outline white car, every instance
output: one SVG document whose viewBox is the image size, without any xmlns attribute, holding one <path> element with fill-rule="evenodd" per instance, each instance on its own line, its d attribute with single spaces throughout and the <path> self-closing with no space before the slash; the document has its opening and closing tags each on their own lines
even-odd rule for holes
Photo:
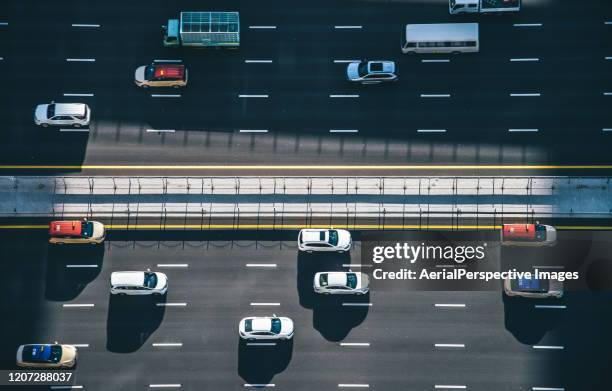
<svg viewBox="0 0 612 391">
<path fill-rule="evenodd" d="M 541 299 L 550 298 L 561 298 L 563 295 L 563 282 L 556 279 L 532 279 L 523 278 L 519 279 L 506 279 L 504 282 L 504 292 L 507 297 L 521 297 Z"/>
<path fill-rule="evenodd" d="M 148 271 L 127 271 L 113 272 L 111 275 L 111 286 L 110 293 L 117 295 L 163 295 L 167 293 L 168 283 L 167 277 L 164 273 Z"/>
<path fill-rule="evenodd" d="M 66 345 L 56 343 L 52 344 L 33 344 L 21 345 L 18 349 L 16 355 L 16 363 L 18 367 L 35 368 L 72 368 L 76 365 L 77 355 L 77 347 L 70 345 Z"/>
<path fill-rule="evenodd" d="M 298 239 L 298 247 L 300 251 L 313 252 L 317 252 L 334 251 L 342 253 L 350 250 L 352 243 L 351 235 L 349 231 L 338 229 L 303 229 L 299 232 Z"/>
<path fill-rule="evenodd" d="M 395 62 L 391 61 L 362 61 L 358 62 L 353 62 L 348 64 L 346 73 L 348 81 L 353 82 L 358 82 L 364 84 L 372 84 L 386 82 L 397 81 L 398 79 Z"/>
<path fill-rule="evenodd" d="M 329 295 L 330 294 L 349 294 L 362 295 L 368 293 L 369 289 L 369 278 L 366 274 L 358 272 L 319 272 L 315 274 L 313 283 L 314 291 L 317 293 Z"/>
<path fill-rule="evenodd" d="M 273 315 L 272 317 L 248 317 L 241 320 L 239 324 L 239 334 L 241 339 L 250 340 L 288 340 L 292 338 L 294 334 L 294 323 L 290 318 Z"/>
<path fill-rule="evenodd" d="M 49 104 L 42 104 L 37 106 L 35 110 L 34 119 L 35 124 L 47 127 L 50 125 L 55 126 L 72 126 L 76 127 L 87 126 L 89 125 L 91 112 L 88 105 L 81 103 L 54 103 L 53 101 Z"/>
</svg>

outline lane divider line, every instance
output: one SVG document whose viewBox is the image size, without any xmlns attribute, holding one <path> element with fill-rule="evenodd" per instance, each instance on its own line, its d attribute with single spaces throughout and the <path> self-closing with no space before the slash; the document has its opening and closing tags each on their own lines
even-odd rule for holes
<svg viewBox="0 0 612 391">
<path fill-rule="evenodd" d="M 151 94 L 151 97 L 154 98 L 180 98 L 181 96 L 181 94 Z"/>
<path fill-rule="evenodd" d="M 244 387 L 254 388 L 271 387 L 275 387 L 275 384 L 273 383 L 246 383 L 245 382 Z"/>
<path fill-rule="evenodd" d="M 87 348 L 91 346 L 88 344 L 74 344 L 68 343 L 68 345 L 69 345 L 80 348 Z"/>
<path fill-rule="evenodd" d="M 175 133 L 175 129 L 146 129 L 146 132 L 149 133 Z"/>
<path fill-rule="evenodd" d="M 561 387 L 532 387 L 531 390 L 534 391 L 565 391 L 565 388 Z"/>
<path fill-rule="evenodd" d="M 270 25 L 258 25 L 260 26 L 254 25 L 256 26 L 249 26 L 249 29 L 276 29 L 277 27 L 278 26 Z"/>
<path fill-rule="evenodd" d="M 241 98 L 269 98 L 269 95 L 267 94 L 239 94 L 238 97 Z"/>
<path fill-rule="evenodd" d="M 544 25 L 541 23 L 516 23 L 512 25 L 515 27 L 541 27 Z"/>
<path fill-rule="evenodd" d="M 245 63 L 273 63 L 273 60 L 244 60 Z"/>
<path fill-rule="evenodd" d="M 239 129 L 239 133 L 266 133 L 269 131 L 266 129 Z"/>
<path fill-rule="evenodd" d="M 568 307 L 565 305 L 534 305 L 534 308 L 541 309 L 565 309 Z"/>
<path fill-rule="evenodd" d="M 350 63 L 359 62 L 362 60 L 333 60 L 334 63 Z"/>
<path fill-rule="evenodd" d="M 361 29 L 364 27 L 360 25 L 337 25 L 333 27 L 336 29 Z"/>
<path fill-rule="evenodd" d="M 66 58 L 66 61 L 69 62 L 94 62 L 97 60 L 94 58 Z"/>
<path fill-rule="evenodd" d="M 68 97 L 92 97 L 95 95 L 92 93 L 63 93 L 63 96 Z"/>
<path fill-rule="evenodd" d="M 466 304 L 458 303 L 437 303 L 433 305 L 435 306 L 433 307 L 442 308 L 466 308 Z"/>
<path fill-rule="evenodd" d="M 441 344 L 434 344 L 434 347 L 439 348 L 465 348 L 465 344 L 443 344 L 439 343 Z"/>
<path fill-rule="evenodd" d="M 420 133 L 444 133 L 448 131 L 445 129 L 417 129 L 417 132 Z"/>
<path fill-rule="evenodd" d="M 95 304 L 62 304 L 62 307 L 67 308 L 91 308 L 95 307 Z"/>
<path fill-rule="evenodd" d="M 149 388 L 180 388 L 182 387 L 181 384 L 149 384 Z"/>
<path fill-rule="evenodd" d="M 179 342 L 177 343 L 166 342 L 164 343 L 152 343 L 152 346 L 155 347 L 182 347 L 183 345 L 183 344 Z"/>
<path fill-rule="evenodd" d="M 248 346 L 276 346 L 276 343 L 274 342 L 249 342 L 245 344 Z"/>
<path fill-rule="evenodd" d="M 564 346 L 551 345 L 533 345 L 532 348 L 535 349 L 541 349 L 558 350 L 563 350 L 564 348 Z"/>
<path fill-rule="evenodd" d="M 54 386 L 50 386 L 50 389 L 53 390 L 57 390 L 74 389 L 83 389 L 83 386 L 81 385 L 56 385 Z"/>
<path fill-rule="evenodd" d="M 274 263 L 248 263 L 244 266 L 249 267 L 253 267 L 270 268 L 276 268 L 278 264 Z"/>
<path fill-rule="evenodd" d="M 344 302 L 343 301 L 342 306 L 348 306 L 361 307 L 368 306 L 366 307 L 372 306 L 372 303 L 366 302 L 368 303 L 363 303 L 355 302 L 357 303 L 351 302 Z"/>
<path fill-rule="evenodd" d="M 360 131 L 357 129 L 330 129 L 329 132 L 332 133 L 357 133 Z"/>
<path fill-rule="evenodd" d="M 156 59 L 152 61 L 156 63 L 182 63 L 182 60 L 178 59 Z"/>
<path fill-rule="evenodd" d="M 59 131 L 62 132 L 88 132 L 91 130 L 88 128 L 60 128 Z"/>
<path fill-rule="evenodd" d="M 186 307 L 188 303 L 184 302 L 177 302 L 175 303 L 156 303 L 156 306 L 161 307 Z"/>
<path fill-rule="evenodd" d="M 540 97 L 541 95 L 541 93 L 510 93 L 510 96 L 513 97 Z"/>
<path fill-rule="evenodd" d="M 157 267 L 163 268 L 164 267 L 178 267 L 185 268 L 189 266 L 188 264 L 157 264 Z"/>
<path fill-rule="evenodd" d="M 280 303 L 276 302 L 251 302 L 250 305 L 253 306 L 280 306 Z"/>
<path fill-rule="evenodd" d="M 0 22 L 0 26 L 7 26 L 10 24 L 7 22 Z"/>
<path fill-rule="evenodd" d="M 467 389 L 467 386 L 463 385 L 434 385 L 434 388 L 437 389 Z"/>
<path fill-rule="evenodd" d="M 102 26 L 99 24 L 82 24 L 76 23 L 71 25 L 73 27 L 77 27 L 94 28 L 98 28 Z"/>
<path fill-rule="evenodd" d="M 68 264 L 67 263 L 66 268 L 96 268 L 100 266 L 96 264 L 95 264 Z"/>
<path fill-rule="evenodd" d="M 511 128 L 507 130 L 509 131 L 507 132 L 537 132 L 540 130 L 536 128 Z"/>
<path fill-rule="evenodd" d="M 332 98 L 359 98 L 359 94 L 330 94 L 329 97 Z"/>
<path fill-rule="evenodd" d="M 351 347 L 369 347 L 370 345 L 370 343 L 346 343 L 342 342 L 341 341 L 340 346 Z"/>
<path fill-rule="evenodd" d="M 347 383 L 342 383 L 338 384 L 339 389 L 340 388 L 369 388 L 369 384 L 365 384 Z"/>
<path fill-rule="evenodd" d="M 422 59 L 421 62 L 424 63 L 449 63 L 450 61 L 450 59 Z"/>
<path fill-rule="evenodd" d="M 612 132 L 612 128 L 602 128 L 602 131 L 605 132 Z"/>
<path fill-rule="evenodd" d="M 541 60 L 538 58 L 512 58 L 511 57 L 510 62 L 538 62 Z"/>
<path fill-rule="evenodd" d="M 449 94 L 420 94 L 420 97 L 423 98 L 449 98 L 452 96 Z"/>
</svg>

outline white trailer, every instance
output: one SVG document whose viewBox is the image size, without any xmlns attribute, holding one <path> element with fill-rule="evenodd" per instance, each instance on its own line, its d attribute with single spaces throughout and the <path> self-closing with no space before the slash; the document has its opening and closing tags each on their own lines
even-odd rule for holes
<svg viewBox="0 0 612 391">
<path fill-rule="evenodd" d="M 235 48 L 240 45 L 240 25 L 238 12 L 180 12 L 180 19 L 169 19 L 167 25 L 162 26 L 163 32 L 163 42 L 166 47 L 188 46 L 199 47 L 228 47 Z"/>
<path fill-rule="evenodd" d="M 520 10 L 521 0 L 449 0 L 449 11 L 451 15 L 467 13 L 493 13 L 516 12 Z"/>
</svg>

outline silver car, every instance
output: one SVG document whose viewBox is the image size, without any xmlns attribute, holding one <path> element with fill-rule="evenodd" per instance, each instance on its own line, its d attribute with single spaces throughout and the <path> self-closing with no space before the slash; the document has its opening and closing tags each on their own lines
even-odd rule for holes
<svg viewBox="0 0 612 391">
<path fill-rule="evenodd" d="M 347 69 L 347 79 L 351 82 L 358 82 L 364 84 L 372 84 L 385 82 L 398 81 L 396 63 L 392 61 L 361 61 L 359 62 L 353 62 L 348 64 Z"/>
<path fill-rule="evenodd" d="M 298 246 L 299 250 L 311 253 L 314 252 L 326 252 L 333 251 L 343 253 L 350 250 L 352 243 L 351 235 L 349 231 L 340 229 L 303 229 L 299 232 L 298 239 Z"/>
<path fill-rule="evenodd" d="M 168 285 L 168 279 L 165 273 L 148 271 L 127 271 L 113 272 L 111 275 L 111 286 L 110 293 L 114 295 L 164 295 L 167 293 Z"/>
<path fill-rule="evenodd" d="M 545 298 L 561 298 L 563 295 L 563 284 L 560 280 L 552 279 L 518 278 L 520 279 L 506 279 L 504 282 L 504 293 L 509 297 Z"/>
<path fill-rule="evenodd" d="M 34 119 L 35 124 L 47 127 L 50 125 L 55 126 L 72 126 L 76 127 L 87 126 L 89 125 L 91 112 L 88 105 L 81 103 L 56 103 L 52 101 L 50 104 L 42 104 L 37 106 L 35 110 Z"/>
<path fill-rule="evenodd" d="M 241 320 L 239 324 L 239 334 L 241 339 L 250 340 L 288 340 L 292 338 L 294 334 L 294 323 L 290 318 L 273 315 L 272 317 L 248 317 Z"/>
<path fill-rule="evenodd" d="M 369 278 L 366 274 L 358 272 L 317 272 L 314 277 L 313 285 L 315 293 L 328 294 L 349 294 L 362 295 L 368 293 L 369 289 Z"/>
</svg>

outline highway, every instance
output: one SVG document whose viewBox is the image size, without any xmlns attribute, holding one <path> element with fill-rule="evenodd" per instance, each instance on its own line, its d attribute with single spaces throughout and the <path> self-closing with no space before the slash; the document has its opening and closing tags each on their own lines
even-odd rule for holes
<svg viewBox="0 0 612 391">
<path fill-rule="evenodd" d="M 250 1 L 166 2 L 27 2 L 8 0 L 0 17 L 0 70 L 4 84 L 0 92 L 0 114 L 5 120 L 0 128 L 0 169 L 4 174 L 53 172 L 99 174 L 165 175 L 297 175 L 330 175 L 527 174 L 577 174 L 602 175 L 611 171 L 610 148 L 612 131 L 612 5 L 606 0 L 554 2 L 524 0 L 522 12 L 508 16 L 449 16 L 446 1 L 310 1 L 301 5 L 269 0 L 262 4 Z M 162 48 L 160 26 L 183 10 L 240 10 L 242 46 L 237 50 L 195 50 Z M 480 53 L 455 55 L 402 55 L 398 44 L 405 23 L 480 22 Z M 87 132 L 66 132 L 35 127 L 32 118 L 35 105 L 50 102 L 85 102 L 91 106 L 93 120 Z M 155 59 L 182 59 L 190 71 L 189 85 L 184 89 L 141 90 L 133 84 L 134 69 Z M 381 59 L 397 61 L 400 80 L 392 85 L 351 85 L 344 79 L 347 59 Z"/>
<path fill-rule="evenodd" d="M 373 281 L 371 293 L 362 299 L 321 300 L 312 294 L 312 277 L 316 271 L 348 269 L 370 272 L 373 265 L 361 257 L 361 232 L 354 232 L 355 243 L 349 255 L 298 255 L 294 232 L 215 231 L 211 232 L 132 232 L 112 231 L 103 247 L 49 247 L 46 233 L 39 230 L 2 230 L 0 251 L 3 255 L 0 278 L 2 292 L 0 310 L 11 319 L 0 327 L 4 341 L 0 350 L 3 370 L 13 368 L 15 347 L 22 343 L 57 341 L 81 346 L 74 385 L 86 390 L 245 390 L 257 385 L 282 390 L 342 390 L 347 389 L 400 390 L 464 389 L 469 390 L 594 390 L 610 389 L 609 362 L 612 295 L 602 292 L 567 292 L 561 300 L 529 302 L 504 300 L 500 290 L 478 291 L 414 291 L 388 281 Z M 246 346 L 239 343 L 237 325 L 242 316 L 274 314 L 291 317 L 297 326 L 294 342 L 272 346 Z M 146 268 L 165 272 L 169 278 L 169 292 L 162 301 L 140 297 L 116 300 L 109 297 L 110 272 L 124 270 L 142 270 Z M 600 245 L 602 233 L 560 232 L 556 253 L 580 259 Z M 493 263 L 520 253 L 503 253 L 496 244 L 497 233 L 484 233 L 474 236 L 488 242 Z"/>
</svg>

